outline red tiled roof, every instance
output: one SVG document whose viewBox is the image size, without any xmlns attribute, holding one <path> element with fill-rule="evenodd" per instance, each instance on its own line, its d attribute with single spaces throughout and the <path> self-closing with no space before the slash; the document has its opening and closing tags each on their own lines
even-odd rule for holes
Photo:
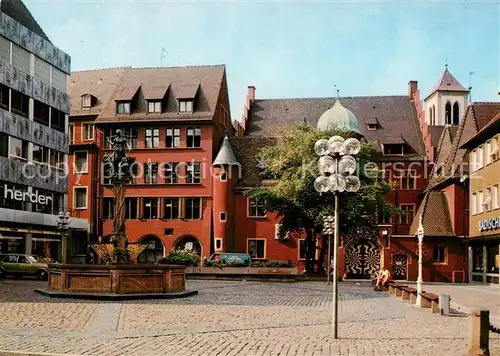
<svg viewBox="0 0 500 356">
<path fill-rule="evenodd" d="M 410 229 L 410 235 L 415 235 L 418 229 L 420 216 L 422 216 L 422 223 L 424 230 L 424 236 L 440 236 L 445 237 L 457 236 L 453 230 L 448 202 L 448 199 L 445 192 L 439 191 L 428 191 L 425 195 L 423 200 L 420 206 Z"/>
</svg>

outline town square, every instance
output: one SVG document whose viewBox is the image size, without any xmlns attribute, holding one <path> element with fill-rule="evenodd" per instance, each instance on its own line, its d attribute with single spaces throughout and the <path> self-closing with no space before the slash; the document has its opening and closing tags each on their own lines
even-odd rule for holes
<svg viewBox="0 0 500 356">
<path fill-rule="evenodd" d="M 468 355 L 500 355 L 500 100 L 499 45 L 500 6 L 492 1 L 431 2 L 284 1 L 70 1 L 0 0 L 0 316 L 0 355 Z"/>
</svg>

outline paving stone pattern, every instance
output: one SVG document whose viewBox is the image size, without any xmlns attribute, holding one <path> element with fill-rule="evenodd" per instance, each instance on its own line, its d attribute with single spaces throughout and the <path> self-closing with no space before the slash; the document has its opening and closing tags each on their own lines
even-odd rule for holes
<svg viewBox="0 0 500 356">
<path fill-rule="evenodd" d="M 184 299 L 170 300 L 107 302 L 48 299 L 34 293 L 33 289 L 43 287 L 45 283 L 31 280 L 9 280 L 0 284 L 0 355 L 97 355 L 101 356 L 136 355 L 353 355 L 464 355 L 467 343 L 468 321 L 465 316 L 444 317 L 411 306 L 398 298 L 374 291 L 366 284 L 340 283 L 339 326 L 339 340 L 331 340 L 331 286 L 321 283 L 276 283 L 209 281 L 188 281 L 188 289 L 198 289 L 200 294 Z M 500 355 L 500 334 L 491 334 L 491 355 Z"/>
</svg>

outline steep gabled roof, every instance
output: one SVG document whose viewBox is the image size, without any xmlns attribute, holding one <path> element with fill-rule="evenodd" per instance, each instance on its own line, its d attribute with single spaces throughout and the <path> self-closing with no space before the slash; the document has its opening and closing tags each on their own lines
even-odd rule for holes
<svg viewBox="0 0 500 356">
<path fill-rule="evenodd" d="M 454 76 L 449 72 L 448 68 L 445 68 L 445 70 L 441 76 L 441 77 L 427 97 L 427 98 L 433 94 L 437 91 L 446 91 L 465 92 L 469 92 L 469 90 L 462 86 Z"/>
<path fill-rule="evenodd" d="M 378 142 L 383 144 L 396 143 L 406 143 L 413 152 L 398 159 L 422 159 L 425 155 L 425 150 L 416 112 L 414 105 L 407 96 L 369 96 L 367 97 L 350 97 L 340 98 L 342 105 L 351 111 L 357 117 L 361 134 L 370 142 Z M 251 136 L 273 136 L 277 134 L 276 129 L 283 125 L 290 125 L 294 122 L 306 122 L 315 128 L 322 114 L 333 106 L 337 98 L 296 98 L 294 99 L 256 99 L 251 106 L 245 134 Z M 367 120 L 371 122 L 375 120 L 378 124 L 376 130 L 368 130 Z"/>
<path fill-rule="evenodd" d="M 418 210 L 410 229 L 410 235 L 415 235 L 418 229 L 420 216 L 422 216 L 422 223 L 424 230 L 424 236 L 438 236 L 446 237 L 457 236 L 453 230 L 448 200 L 445 192 L 439 191 L 427 191 Z"/>
</svg>

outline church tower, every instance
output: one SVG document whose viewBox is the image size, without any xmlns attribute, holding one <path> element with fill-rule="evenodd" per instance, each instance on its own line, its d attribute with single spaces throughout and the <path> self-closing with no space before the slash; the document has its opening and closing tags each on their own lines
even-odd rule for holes
<svg viewBox="0 0 500 356">
<path fill-rule="evenodd" d="M 425 99 L 425 122 L 430 126 L 458 125 L 466 110 L 468 103 L 468 98 L 469 90 L 462 86 L 450 72 L 446 66 L 446 67 L 440 79 L 434 87 L 430 94 Z"/>
</svg>

